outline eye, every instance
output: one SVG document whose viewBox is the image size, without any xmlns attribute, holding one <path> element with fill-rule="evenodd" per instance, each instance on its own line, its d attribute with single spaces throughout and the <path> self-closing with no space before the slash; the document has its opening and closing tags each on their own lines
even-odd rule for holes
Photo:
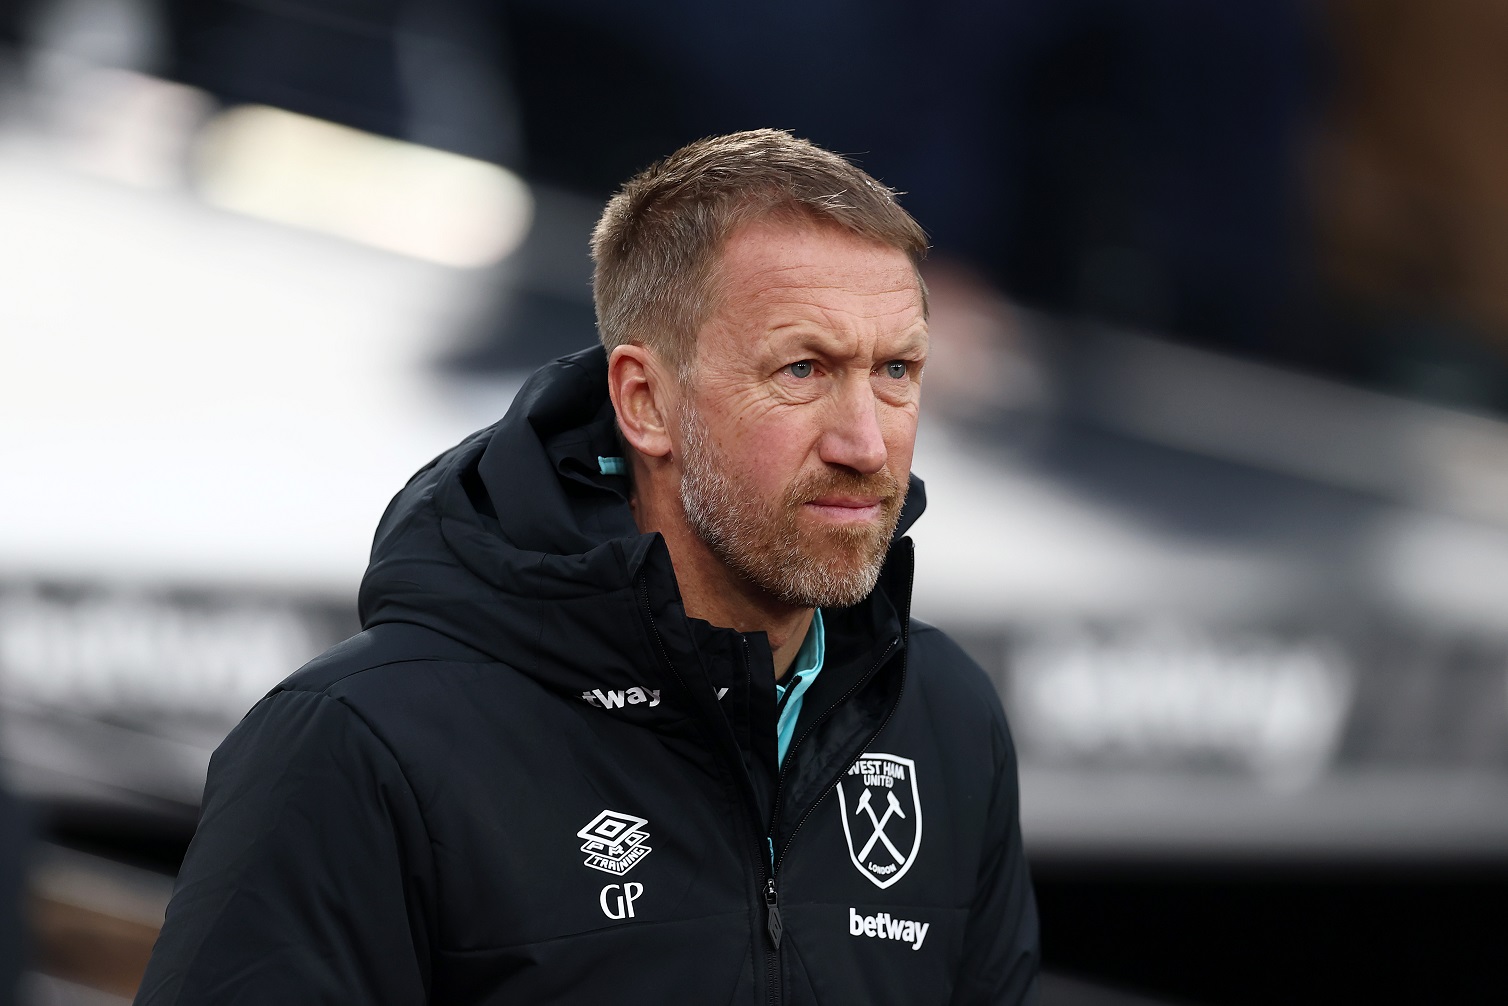
<svg viewBox="0 0 1508 1006">
<path fill-rule="evenodd" d="M 884 367 L 886 376 L 898 380 L 904 379 L 908 376 L 909 370 L 907 362 L 897 360 L 888 362 Z"/>
<path fill-rule="evenodd" d="M 811 376 L 814 371 L 814 365 L 811 360 L 797 362 L 787 365 L 786 370 L 792 376 L 799 379 L 803 379 Z"/>
</svg>

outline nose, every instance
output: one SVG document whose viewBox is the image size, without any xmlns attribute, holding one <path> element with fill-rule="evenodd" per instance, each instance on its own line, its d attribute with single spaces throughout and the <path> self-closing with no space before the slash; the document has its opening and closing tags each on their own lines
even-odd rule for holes
<svg viewBox="0 0 1508 1006">
<path fill-rule="evenodd" d="M 839 389 L 835 389 L 826 427 L 819 443 L 819 456 L 824 462 L 849 468 L 861 474 L 871 474 L 882 469 L 886 462 L 888 452 L 882 429 L 880 411 L 883 407 L 867 381 L 844 381 Z"/>
</svg>

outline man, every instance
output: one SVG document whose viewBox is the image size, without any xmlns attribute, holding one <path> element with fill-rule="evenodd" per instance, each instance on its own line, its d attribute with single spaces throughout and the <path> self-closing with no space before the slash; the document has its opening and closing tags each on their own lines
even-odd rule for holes
<svg viewBox="0 0 1508 1006">
<path fill-rule="evenodd" d="M 921 483 L 909 478 L 926 344 L 922 233 L 885 188 L 837 156 L 778 131 L 757 131 L 695 142 L 634 178 L 610 201 L 593 238 L 601 348 L 562 359 L 533 375 L 503 420 L 430 463 L 394 500 L 379 529 L 359 601 L 364 631 L 301 669 L 252 710 L 214 757 L 201 820 L 138 1001 L 145 1003 L 535 1003 L 576 1002 L 1005 1003 L 1023 1000 L 1035 986 L 1038 924 L 1018 829 L 1015 758 L 998 701 L 984 675 L 948 638 L 908 617 L 912 545 L 897 536 L 922 509 Z"/>
</svg>

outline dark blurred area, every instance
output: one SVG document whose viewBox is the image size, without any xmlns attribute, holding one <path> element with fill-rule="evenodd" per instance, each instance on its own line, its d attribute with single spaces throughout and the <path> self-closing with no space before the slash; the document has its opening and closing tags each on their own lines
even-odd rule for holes
<svg viewBox="0 0 1508 1006">
<path fill-rule="evenodd" d="M 928 415 L 917 457 L 932 503 L 920 527 L 916 611 L 963 640 L 1000 687 L 1022 759 L 1023 821 L 1043 916 L 1047 1006 L 1490 1000 L 1500 983 L 1508 861 L 1508 142 L 1507 9 L 1468 1 L 1020 0 L 1004 3 L 807 0 L 734 8 L 672 0 L 636 6 L 589 0 L 0 0 L 0 260 L 15 292 L 0 309 L 0 462 L 13 479 L 0 501 L 0 752 L 37 842 L 23 854 L 21 812 L 0 804 L 0 986 L 20 971 L 22 1003 L 116 1003 L 133 992 L 194 819 L 209 752 L 260 693 L 354 627 L 353 599 L 371 529 L 389 496 L 425 458 L 501 413 L 529 369 L 594 340 L 586 237 L 603 199 L 628 175 L 692 138 L 756 126 L 780 126 L 848 155 L 898 190 L 933 239 Z"/>
</svg>

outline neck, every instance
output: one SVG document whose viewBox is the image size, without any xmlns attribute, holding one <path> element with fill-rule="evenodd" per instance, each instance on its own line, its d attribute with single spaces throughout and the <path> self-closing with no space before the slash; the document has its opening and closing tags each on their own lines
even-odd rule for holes
<svg viewBox="0 0 1508 1006">
<path fill-rule="evenodd" d="M 687 615 L 740 632 L 764 632 L 769 640 L 776 680 L 782 680 L 794 661 L 810 627 L 814 609 L 783 603 L 725 565 L 687 524 L 677 497 L 664 504 L 664 494 L 637 494 L 631 505 L 637 526 L 644 533 L 659 532 L 666 541 Z"/>
</svg>

